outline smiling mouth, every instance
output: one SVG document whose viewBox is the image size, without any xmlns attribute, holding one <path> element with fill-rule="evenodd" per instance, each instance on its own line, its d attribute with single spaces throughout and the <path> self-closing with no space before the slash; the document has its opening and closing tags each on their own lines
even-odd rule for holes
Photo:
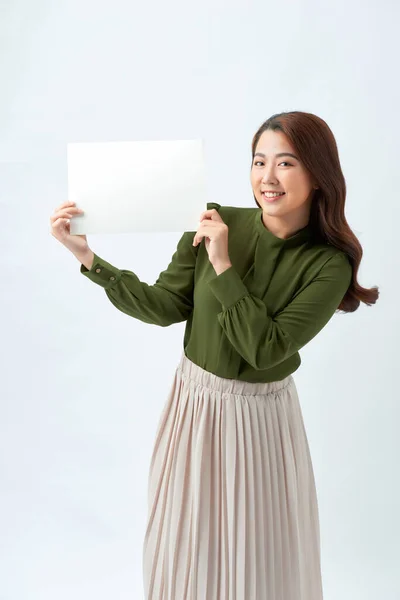
<svg viewBox="0 0 400 600">
<path fill-rule="evenodd" d="M 272 194 L 274 195 L 269 196 L 264 192 L 262 192 L 262 195 L 264 199 L 268 202 L 272 202 L 281 198 L 285 195 L 285 193 L 281 193 L 278 195 Z"/>
</svg>

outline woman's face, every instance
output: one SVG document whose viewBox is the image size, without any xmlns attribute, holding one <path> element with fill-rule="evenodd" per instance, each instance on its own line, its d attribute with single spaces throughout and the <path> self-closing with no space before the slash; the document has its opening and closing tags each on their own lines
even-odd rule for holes
<svg viewBox="0 0 400 600">
<path fill-rule="evenodd" d="M 256 148 L 251 170 L 251 183 L 255 197 L 262 208 L 265 215 L 275 216 L 289 221 L 293 224 L 297 222 L 301 225 L 308 222 L 312 198 L 314 190 L 312 178 L 299 159 L 287 154 L 297 155 L 284 132 L 268 130 L 261 135 Z M 284 195 L 268 202 L 263 193 L 265 191 L 271 191 L 284 192 Z"/>
</svg>

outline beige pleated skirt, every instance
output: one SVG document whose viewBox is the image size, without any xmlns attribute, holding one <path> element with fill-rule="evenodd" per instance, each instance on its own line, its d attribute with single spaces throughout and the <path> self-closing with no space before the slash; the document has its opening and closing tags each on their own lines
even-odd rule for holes
<svg viewBox="0 0 400 600">
<path fill-rule="evenodd" d="M 222 378 L 202 369 L 183 354 L 175 374 L 170 392 L 160 418 L 150 465 L 148 489 L 148 518 L 143 550 L 145 600 L 321 600 L 323 596 L 321 579 L 319 518 L 313 469 L 297 391 L 292 374 L 280 381 L 265 383 L 254 383 Z"/>
</svg>

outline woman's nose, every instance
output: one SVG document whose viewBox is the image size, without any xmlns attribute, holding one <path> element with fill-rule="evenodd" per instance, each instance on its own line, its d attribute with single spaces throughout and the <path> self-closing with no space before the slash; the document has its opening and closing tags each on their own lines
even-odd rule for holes
<svg viewBox="0 0 400 600">
<path fill-rule="evenodd" d="M 272 171 L 265 171 L 265 172 L 262 177 L 262 181 L 263 183 L 272 182 L 276 182 L 277 180 Z"/>
</svg>

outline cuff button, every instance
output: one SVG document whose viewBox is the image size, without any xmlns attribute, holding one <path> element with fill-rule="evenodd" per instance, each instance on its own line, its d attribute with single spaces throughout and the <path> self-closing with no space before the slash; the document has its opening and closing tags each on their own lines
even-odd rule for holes
<svg viewBox="0 0 400 600">
<path fill-rule="evenodd" d="M 116 277 L 112 276 L 111 275 L 110 280 L 114 281 L 116 279 L 114 278 Z"/>
<path fill-rule="evenodd" d="M 95 272 L 96 270 L 96 273 L 100 273 L 101 272 L 101 268 L 96 268 Z"/>
</svg>

